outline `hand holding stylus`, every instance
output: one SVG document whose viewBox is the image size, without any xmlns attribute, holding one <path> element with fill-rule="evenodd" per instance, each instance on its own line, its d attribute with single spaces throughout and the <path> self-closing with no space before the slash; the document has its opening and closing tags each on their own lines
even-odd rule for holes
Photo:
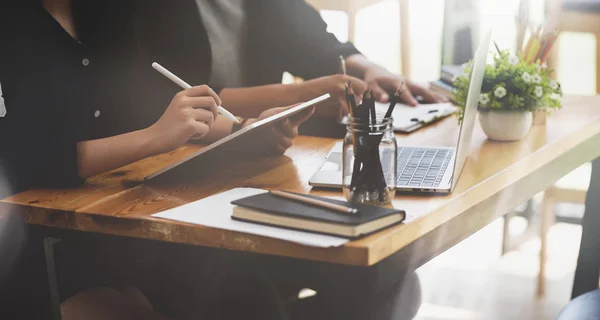
<svg viewBox="0 0 600 320">
<path fill-rule="evenodd" d="M 183 89 L 188 89 L 192 87 L 187 83 L 165 68 L 155 62 L 152 65 L 153 68 L 178 85 Z M 217 108 L 219 113 L 231 120 L 235 123 L 239 123 L 238 119 L 232 114 L 224 108 L 220 106 L 221 102 L 219 99 L 219 105 Z"/>
<path fill-rule="evenodd" d="M 168 152 L 186 143 L 191 139 L 198 139 L 203 137 L 211 130 L 214 125 L 220 100 L 217 94 L 206 85 L 187 89 L 177 93 L 159 120 L 148 129 L 152 134 L 153 139 L 152 143 L 157 144 L 160 152 Z"/>
</svg>

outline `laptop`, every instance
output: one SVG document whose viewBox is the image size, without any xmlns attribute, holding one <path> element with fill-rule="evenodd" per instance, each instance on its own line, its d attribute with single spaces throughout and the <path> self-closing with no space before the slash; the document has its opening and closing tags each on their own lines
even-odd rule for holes
<svg viewBox="0 0 600 320">
<path fill-rule="evenodd" d="M 397 173 L 396 190 L 401 191 L 451 193 L 462 171 L 471 142 L 472 132 L 474 127 L 481 87 L 483 80 L 485 65 L 490 43 L 491 32 L 488 32 L 481 43 L 474 56 L 470 82 L 464 115 L 460 128 L 458 141 L 456 147 L 418 147 L 398 146 L 397 161 Z M 309 180 L 310 186 L 332 188 L 342 188 L 342 144 L 338 143 L 333 147 L 322 166 Z"/>
</svg>

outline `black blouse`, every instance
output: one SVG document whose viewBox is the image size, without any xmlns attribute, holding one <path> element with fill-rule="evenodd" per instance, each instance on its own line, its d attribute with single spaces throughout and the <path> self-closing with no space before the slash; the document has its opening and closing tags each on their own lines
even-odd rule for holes
<svg viewBox="0 0 600 320">
<path fill-rule="evenodd" d="M 36 6 L 31 5 L 20 8 L 12 7 L 2 11 L 14 10 L 14 16 L 3 16 L 0 22 L 1 38 L 4 47 L 0 51 L 0 78 L 7 115 L 0 119 L 0 186 L 0 197 L 29 188 L 33 184 L 41 186 L 53 185 L 64 186 L 77 184 L 77 161 L 76 144 L 78 136 L 74 125 L 77 118 L 83 117 L 85 111 L 77 106 L 85 89 L 81 76 L 86 74 L 89 58 L 84 47 L 75 42 L 47 13 Z"/>
<path fill-rule="evenodd" d="M 96 20 L 105 17 L 99 12 L 91 12 L 89 6 L 76 7 L 78 41 L 72 38 L 38 2 L 31 1 L 26 5 L 10 7 L 14 14 L 1 17 L 0 24 L 0 82 L 7 114 L 0 118 L 0 198 L 34 187 L 73 187 L 83 182 L 78 178 L 76 142 L 107 137 L 144 128 L 158 120 L 179 88 L 152 69 L 150 60 L 139 56 L 135 45 L 123 45 L 122 41 L 130 40 L 130 34 L 118 31 L 123 29 L 126 15 L 112 16 L 115 23 Z"/>
</svg>

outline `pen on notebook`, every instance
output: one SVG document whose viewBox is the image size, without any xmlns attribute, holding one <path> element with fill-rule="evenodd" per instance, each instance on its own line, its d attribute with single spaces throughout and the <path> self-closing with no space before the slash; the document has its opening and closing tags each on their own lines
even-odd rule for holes
<svg viewBox="0 0 600 320">
<path fill-rule="evenodd" d="M 178 85 L 184 89 L 188 89 L 192 87 L 187 83 L 165 68 L 155 62 L 152 65 L 153 68 Z M 227 118 L 235 122 L 235 123 L 239 123 L 239 120 L 231 113 L 224 108 L 220 106 L 218 108 L 218 112 Z"/>
<path fill-rule="evenodd" d="M 358 212 L 357 209 L 331 203 L 324 201 L 306 197 L 282 191 L 273 190 L 269 192 L 276 196 L 312 205 L 332 210 L 344 213 L 354 214 Z"/>
<path fill-rule="evenodd" d="M 340 65 L 341 71 L 343 75 L 347 75 L 346 66 L 345 60 L 343 56 L 340 55 L 339 57 L 340 59 Z"/>
</svg>

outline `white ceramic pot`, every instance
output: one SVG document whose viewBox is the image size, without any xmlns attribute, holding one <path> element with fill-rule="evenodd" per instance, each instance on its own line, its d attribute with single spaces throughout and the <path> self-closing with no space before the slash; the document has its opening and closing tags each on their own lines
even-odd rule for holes
<svg viewBox="0 0 600 320">
<path fill-rule="evenodd" d="M 528 111 L 518 111 L 496 110 L 487 110 L 485 111 L 479 111 L 479 117 L 480 123 L 483 130 L 489 139 L 500 141 L 514 141 L 522 139 L 530 129 L 532 125 L 532 112 Z"/>
</svg>

